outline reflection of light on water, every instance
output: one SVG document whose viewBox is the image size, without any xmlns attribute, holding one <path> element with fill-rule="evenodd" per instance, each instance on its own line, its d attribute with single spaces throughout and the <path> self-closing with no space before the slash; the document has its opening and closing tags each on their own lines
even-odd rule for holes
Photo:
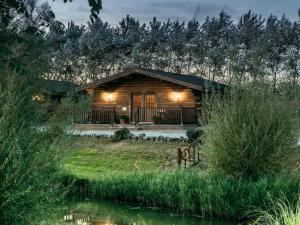
<svg viewBox="0 0 300 225">
<path fill-rule="evenodd" d="M 92 218 L 83 214 L 69 214 L 64 216 L 64 221 L 67 222 L 77 225 L 118 225 L 107 219 L 100 219 Z M 135 225 L 135 224 L 136 223 L 132 224 Z"/>
</svg>

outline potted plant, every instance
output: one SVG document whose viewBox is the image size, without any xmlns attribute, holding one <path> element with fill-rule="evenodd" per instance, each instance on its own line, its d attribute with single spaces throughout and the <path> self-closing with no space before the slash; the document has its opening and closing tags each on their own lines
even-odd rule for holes
<svg viewBox="0 0 300 225">
<path fill-rule="evenodd" d="M 129 118 L 128 115 L 121 115 L 119 119 L 120 119 L 120 124 L 127 124 L 129 122 Z"/>
<path fill-rule="evenodd" d="M 161 117 L 157 115 L 155 115 L 152 117 L 154 124 L 159 124 L 161 121 Z"/>
</svg>

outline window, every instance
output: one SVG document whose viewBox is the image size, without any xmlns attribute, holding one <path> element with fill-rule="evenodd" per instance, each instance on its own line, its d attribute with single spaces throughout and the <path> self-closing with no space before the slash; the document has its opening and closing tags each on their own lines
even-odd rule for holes
<svg viewBox="0 0 300 225">
<path fill-rule="evenodd" d="M 155 95 L 146 95 L 145 97 L 146 107 L 155 107 L 156 106 L 155 103 Z"/>
</svg>

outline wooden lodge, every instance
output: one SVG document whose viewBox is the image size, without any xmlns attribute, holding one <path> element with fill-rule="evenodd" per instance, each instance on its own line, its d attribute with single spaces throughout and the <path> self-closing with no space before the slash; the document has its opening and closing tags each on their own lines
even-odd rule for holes
<svg viewBox="0 0 300 225">
<path fill-rule="evenodd" d="M 88 111 L 81 114 L 77 120 L 78 123 L 87 124 L 97 124 L 108 123 L 112 124 L 119 123 L 124 121 L 131 124 L 140 124 L 144 123 L 155 124 L 193 124 L 197 123 L 197 111 L 200 110 L 202 97 L 205 92 L 213 89 L 223 91 L 226 85 L 204 79 L 198 76 L 181 74 L 145 69 L 132 69 L 107 77 L 101 79 L 83 86 L 77 90 L 92 96 L 92 108 Z"/>
</svg>

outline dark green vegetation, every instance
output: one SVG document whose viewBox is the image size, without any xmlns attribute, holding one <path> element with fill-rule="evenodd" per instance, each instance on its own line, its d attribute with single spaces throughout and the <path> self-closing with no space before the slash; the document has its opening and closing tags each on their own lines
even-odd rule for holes
<svg viewBox="0 0 300 225">
<path fill-rule="evenodd" d="M 278 173 L 288 165 L 288 159 L 294 146 L 298 142 L 300 128 L 299 123 L 299 116 L 297 110 L 300 101 L 283 93 L 272 93 L 270 86 L 260 83 L 255 82 L 247 87 L 240 88 L 236 88 L 221 98 L 213 98 L 207 105 L 206 126 L 203 138 L 204 145 L 202 149 L 209 167 L 222 174 L 239 178 L 253 179 L 274 173 Z"/>
<path fill-rule="evenodd" d="M 178 73 L 198 74 L 206 78 L 224 82 L 228 84 L 249 82 L 250 80 L 263 79 L 271 83 L 275 90 L 284 84 L 292 88 L 299 85 L 300 73 L 299 67 L 300 59 L 299 55 L 300 49 L 300 21 L 292 21 L 286 16 L 278 17 L 271 15 L 266 18 L 262 18 L 254 12 L 248 11 L 235 21 L 227 12 L 222 12 L 215 17 L 210 17 L 203 21 L 191 20 L 186 23 L 178 21 L 161 21 L 155 17 L 145 24 L 135 18 L 128 15 L 116 26 L 112 26 L 107 22 L 100 19 L 88 25 L 85 30 L 82 26 L 71 23 L 57 35 L 54 31 L 48 38 L 54 43 L 59 43 L 52 49 L 53 57 L 51 77 L 55 79 L 66 79 L 84 83 L 87 78 L 94 80 L 104 75 L 109 75 L 128 68 L 138 67 L 168 71 Z"/>
<path fill-rule="evenodd" d="M 55 30 L 61 27 L 62 23 L 55 21 L 55 15 L 44 5 L 38 6 L 35 1 L 0 1 L 0 181 L 0 224 L 7 225 L 15 224 L 17 225 L 40 224 L 42 218 L 59 211 L 58 204 L 62 199 L 64 192 L 60 179 L 58 167 L 60 158 L 58 152 L 51 146 L 59 144 L 63 137 L 62 122 L 52 116 L 42 130 L 39 127 L 42 115 L 45 114 L 44 109 L 33 101 L 33 96 L 39 93 L 38 81 L 49 68 L 49 59 L 47 53 L 50 46 L 45 40 L 45 29 Z"/>
<path fill-rule="evenodd" d="M 115 142 L 121 141 L 124 140 L 129 139 L 130 135 L 131 135 L 129 130 L 127 128 L 123 128 L 121 129 L 116 131 L 113 136 L 112 140 Z"/>
<path fill-rule="evenodd" d="M 70 195 L 84 198 L 116 200 L 144 206 L 154 206 L 167 208 L 176 212 L 190 214 L 196 214 L 204 216 L 225 217 L 225 218 L 244 219 L 247 217 L 246 213 L 250 210 L 254 208 L 268 209 L 273 202 L 271 198 L 280 198 L 285 195 L 292 202 L 298 197 L 299 187 L 300 183 L 296 176 L 287 176 L 268 177 L 262 178 L 254 182 L 250 182 L 245 180 L 238 180 L 208 173 L 201 173 L 189 171 L 178 171 L 162 172 L 131 172 L 107 173 L 99 174 L 98 177 L 86 179 L 75 178 Z"/>
<path fill-rule="evenodd" d="M 203 136 L 205 159 L 210 170 L 204 171 L 166 171 L 162 169 L 175 167 L 173 152 L 169 153 L 162 143 L 140 142 L 137 148 L 128 143 L 128 149 L 122 147 L 125 142 L 105 145 L 105 149 L 71 151 L 64 160 L 65 181 L 75 178 L 71 193 L 84 197 L 115 199 L 145 205 L 166 207 L 179 212 L 226 217 L 243 218 L 245 212 L 252 207 L 267 208 L 272 204 L 270 199 L 285 196 L 293 205 L 299 192 L 299 182 L 296 163 L 289 167 L 289 174 L 284 172 L 282 165 L 299 158 L 299 150 L 293 149 L 294 155 L 290 153 L 294 125 L 297 120 L 291 112 L 288 100 L 285 105 L 278 95 L 299 96 L 295 90 L 299 87 L 300 21 L 292 22 L 285 17 L 279 19 L 271 15 L 266 21 L 251 12 L 245 14 L 236 25 L 224 11 L 216 18 L 209 18 L 201 25 L 196 21 L 192 21 L 186 26 L 177 21 L 162 23 L 155 18 L 148 26 L 141 26 L 137 20 L 128 16 L 114 29 L 94 16 L 101 8 L 100 4 L 92 10 L 92 23 L 85 29 L 70 22 L 67 28 L 57 20 L 47 5 L 38 6 L 35 1 L 0 1 L 0 104 L 0 224 L 37 224 L 53 210 L 62 197 L 57 170 L 60 158 L 57 150 L 61 151 L 63 147 L 58 143 L 62 133 L 55 118 L 50 118 L 45 130 L 37 129 L 41 108 L 31 100 L 33 95 L 39 93 L 39 89 L 32 82 L 42 78 L 67 80 L 82 82 L 89 78 L 93 80 L 99 75 L 111 73 L 110 69 L 117 70 L 135 66 L 178 72 L 198 72 L 213 80 L 221 80 L 229 84 L 245 84 L 252 80 L 270 82 L 269 92 L 245 96 L 241 95 L 241 101 L 229 101 L 228 107 L 212 107 L 215 118 L 208 121 L 208 128 L 213 127 Z M 101 3 L 90 0 L 90 4 Z M 169 149 L 177 149 L 177 145 Z"/>
<path fill-rule="evenodd" d="M 300 186 L 300 182 L 296 175 L 288 175 L 266 176 L 254 181 L 232 178 L 206 171 L 190 170 L 176 170 L 176 149 L 179 143 L 158 143 L 147 141 L 124 141 L 116 143 L 106 140 L 87 138 L 76 138 L 73 142 L 68 153 L 65 158 L 65 182 L 75 179 L 70 193 L 72 197 L 87 198 L 96 200 L 105 199 L 126 202 L 136 205 L 164 207 L 176 212 L 190 214 L 196 214 L 204 216 L 227 217 L 238 219 L 245 219 L 248 211 L 254 208 L 267 209 L 273 202 L 273 198 L 277 199 L 285 196 L 292 202 L 297 199 Z M 290 156 L 291 160 L 298 156 L 298 149 Z M 166 161 L 170 166 L 166 167 Z"/>
<path fill-rule="evenodd" d="M 198 128 L 189 129 L 186 133 L 187 137 L 188 137 L 188 141 L 191 142 L 195 141 L 200 138 L 202 137 L 203 133 L 204 133 L 203 128 L 198 127 Z"/>
<path fill-rule="evenodd" d="M 28 224 L 28 220 L 32 222 L 39 221 L 42 216 L 46 216 L 54 210 L 58 202 L 63 191 L 58 174 L 57 161 L 58 163 L 57 151 L 50 147 L 55 143 L 59 144 L 61 133 L 60 127 L 54 123 L 48 124 L 47 129 L 42 132 L 34 128 L 40 115 L 38 109 L 28 96 L 27 89 L 23 86 L 17 83 L 16 78 L 8 80 L 6 89 L 0 92 L 0 181 L 0 224 Z M 18 87 L 23 88 L 27 91 L 19 91 Z"/>
</svg>

